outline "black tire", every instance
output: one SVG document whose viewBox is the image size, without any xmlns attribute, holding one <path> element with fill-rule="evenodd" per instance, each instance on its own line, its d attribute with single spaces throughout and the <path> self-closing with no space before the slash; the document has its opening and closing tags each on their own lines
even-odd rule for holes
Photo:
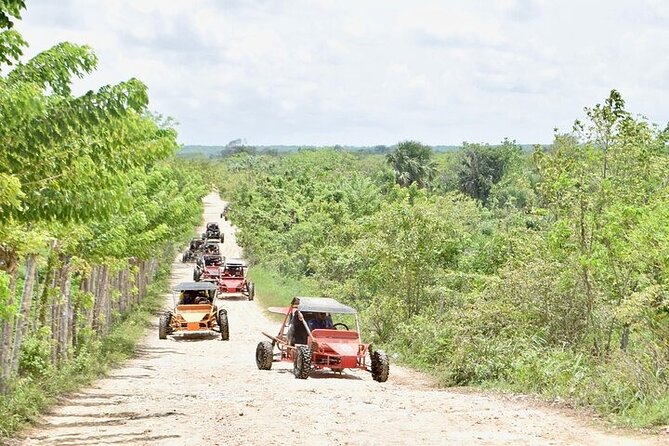
<svg viewBox="0 0 669 446">
<path fill-rule="evenodd" d="M 201 273 L 200 275 L 197 269 L 194 269 L 193 275 L 193 279 L 195 282 L 199 282 L 200 281 Z"/>
<path fill-rule="evenodd" d="M 247 285 L 248 293 L 248 300 L 250 301 L 254 300 L 255 292 L 255 287 L 253 283 L 249 281 Z"/>
<path fill-rule="evenodd" d="M 221 340 L 225 341 L 229 340 L 229 326 L 227 312 L 224 308 L 218 311 L 217 320 L 219 326 L 219 330 L 221 335 Z"/>
<path fill-rule="evenodd" d="M 168 334 L 171 332 L 170 328 L 171 318 L 172 316 L 170 312 L 166 312 L 160 316 L 159 321 L 159 339 L 166 339 Z"/>
<path fill-rule="evenodd" d="M 311 352 L 310 348 L 304 345 L 298 345 L 296 349 L 294 361 L 294 370 L 293 370 L 295 378 L 300 379 L 307 379 L 311 371 Z"/>
<path fill-rule="evenodd" d="M 372 377 L 375 381 L 379 382 L 383 382 L 387 381 L 389 374 L 389 362 L 387 354 L 381 350 L 377 350 L 371 353 L 371 371 Z"/>
<path fill-rule="evenodd" d="M 262 341 L 257 345 L 256 352 L 256 363 L 259 370 L 270 370 L 272 365 L 273 359 L 273 345 L 271 341 Z"/>
</svg>

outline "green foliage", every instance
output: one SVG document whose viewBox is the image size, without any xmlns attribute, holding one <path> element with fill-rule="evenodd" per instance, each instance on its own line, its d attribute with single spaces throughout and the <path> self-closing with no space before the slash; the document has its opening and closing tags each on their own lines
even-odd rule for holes
<svg viewBox="0 0 669 446">
<path fill-rule="evenodd" d="M 24 0 L 4 0 L 0 5 L 0 28 L 11 28 L 13 24 L 12 18 L 19 19 L 21 18 L 21 10 L 26 8 Z"/>
<path fill-rule="evenodd" d="M 14 61 L 18 60 L 23 53 L 22 48 L 27 46 L 26 42 L 19 33 L 11 29 L 4 30 L 0 30 L 0 72 L 2 71 L 3 65 L 11 65 Z M 0 21 L 2 21 L 3 12 L 0 12 Z"/>
<path fill-rule="evenodd" d="M 22 365 L 25 376 L 11 383 L 11 392 L 5 395 L 0 395 L 0 440 L 10 436 L 26 424 L 37 420 L 41 412 L 53 403 L 58 395 L 78 388 L 105 374 L 110 368 L 131 357 L 137 345 L 155 318 L 155 314 L 161 303 L 163 293 L 167 284 L 167 275 L 163 274 L 162 280 L 155 282 L 150 291 L 149 297 L 123 318 L 104 341 L 90 341 L 82 344 L 73 358 L 57 368 L 45 363 L 45 356 L 49 350 L 43 338 L 31 340 L 28 349 L 22 353 Z M 164 260 L 163 268 L 169 269 L 173 257 L 170 253 Z"/>
<path fill-rule="evenodd" d="M 47 327 L 43 327 L 23 342 L 20 354 L 19 365 L 19 373 L 24 376 L 28 376 L 36 378 L 42 377 L 50 371 L 51 367 L 50 359 L 51 351 L 50 337 L 51 335 L 50 331 Z"/>
<path fill-rule="evenodd" d="M 0 77 L 0 320 L 9 330 L 11 344 L 19 347 L 18 364 L 3 351 L 0 384 L 0 435 L 9 434 L 25 421 L 29 421 L 59 393 L 85 382 L 108 365 L 126 358 L 146 326 L 145 295 L 159 296 L 151 281 L 167 277 L 165 272 L 155 271 L 156 262 L 173 260 L 173 246 L 189 237 L 201 218 L 201 198 L 210 190 L 194 168 L 172 160 L 177 147 L 173 121 L 148 112 L 147 87 L 135 78 L 77 96 L 72 95 L 72 79 L 88 75 L 97 67 L 97 58 L 90 47 L 63 42 L 15 66 Z M 18 59 L 25 43 L 15 30 L 0 30 L 0 69 Z M 25 6 L 24 1 L 8 0 L 0 2 L 0 29 L 9 27 Z M 53 323 L 54 315 L 67 311 L 74 317 L 65 323 Z M 37 275 L 28 277 L 25 265 L 37 265 Z M 22 301 L 21 294 L 32 290 L 32 295 Z M 145 312 L 138 316 L 128 315 L 131 310 Z"/>
<path fill-rule="evenodd" d="M 432 189 L 425 188 L 426 170 L 415 178 L 403 151 L 423 154 L 415 166 L 432 163 L 427 147 L 405 142 L 388 158 L 395 172 L 390 172 L 379 155 L 358 156 L 337 151 L 304 151 L 283 156 L 236 154 L 209 168 L 219 173 L 221 191 L 232 201 L 229 217 L 241 228 L 238 237 L 250 259 L 261 265 L 259 277 L 276 275 L 315 285 L 312 292 L 345 300 L 360 309 L 366 337 L 394 352 L 400 361 L 431 371 L 445 384 L 497 386 L 592 406 L 626 424 L 643 425 L 666 423 L 669 361 L 669 262 L 669 204 L 667 132 L 629 114 L 620 95 L 615 91 L 600 105 L 586 109 L 587 122 L 577 122 L 573 133 L 556 135 L 554 144 L 527 156 L 515 142 L 505 141 L 498 147 L 465 144 L 462 151 L 438 156 Z M 284 304 L 291 295 L 280 296 L 275 305 Z"/>
<path fill-rule="evenodd" d="M 430 147 L 415 141 L 404 141 L 399 143 L 393 151 L 387 155 L 387 161 L 392 166 L 395 173 L 395 180 L 398 185 L 405 187 L 415 184 L 419 187 L 426 187 L 433 178 L 435 174 L 435 165 L 432 160 L 433 151 Z"/>
<path fill-rule="evenodd" d="M 14 61 L 18 60 L 22 54 L 22 50 L 27 44 L 19 33 L 12 29 L 14 23 L 12 19 L 21 19 L 21 10 L 25 8 L 25 0 L 5 0 L 0 3 L 0 72 L 3 65 L 9 65 Z"/>
<path fill-rule="evenodd" d="M 146 88 L 140 81 L 133 79 L 76 97 L 69 95 L 72 76 L 81 77 L 95 69 L 97 59 L 90 48 L 65 42 L 39 54 L 25 64 L 19 64 L 4 78 L 0 78 L 0 156 L 0 220 L 16 219 L 20 221 L 53 220 L 85 221 L 118 213 L 129 198 L 125 194 L 129 170 L 142 169 L 176 151 L 174 130 L 161 128 L 145 113 L 148 100 Z"/>
<path fill-rule="evenodd" d="M 257 265 L 250 269 L 250 277 L 255 286 L 256 292 L 256 299 L 262 302 L 262 307 L 279 306 L 288 306 L 294 296 L 306 296 L 313 295 L 315 287 L 307 281 L 303 279 L 302 280 L 284 277 L 260 265 Z M 279 315 L 272 313 L 268 313 L 269 316 L 277 318 Z"/>
<path fill-rule="evenodd" d="M 463 148 L 464 152 L 458 173 L 460 191 L 486 204 L 493 186 L 500 182 L 514 160 L 518 159 L 522 150 L 514 141 L 505 140 L 500 147 L 494 147 L 465 143 Z"/>
<path fill-rule="evenodd" d="M 4 271 L 0 271 L 0 322 L 3 321 L 9 320 L 16 310 L 15 306 L 11 300 L 10 290 L 9 288 L 10 278 L 8 274 Z"/>
</svg>

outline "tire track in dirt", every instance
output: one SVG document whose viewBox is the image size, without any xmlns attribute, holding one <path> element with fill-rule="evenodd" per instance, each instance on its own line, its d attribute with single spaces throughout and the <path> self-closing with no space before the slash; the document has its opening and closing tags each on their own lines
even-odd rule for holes
<svg viewBox="0 0 669 446">
<path fill-rule="evenodd" d="M 214 338 L 191 340 L 157 339 L 157 321 L 143 340 L 136 357 L 91 386 L 71 395 L 44 417 L 39 425 L 23 433 L 23 437 L 11 443 L 19 445 L 170 445 L 187 444 L 224 445 L 411 445 L 654 445 L 667 444 L 668 437 L 636 435 L 595 426 L 579 413 L 551 408 L 526 398 L 435 388 L 430 378 L 420 373 L 392 365 L 388 383 L 378 384 L 364 371 L 351 371 L 340 376 L 321 373 L 304 380 L 294 379 L 289 363 L 274 363 L 271 371 L 259 371 L 255 364 L 255 346 L 264 338 L 260 331 L 276 332 L 278 323 L 267 320 L 258 301 L 221 301 L 228 311 L 230 326 L 230 342 Z M 241 257 L 241 249 L 235 244 L 234 227 L 219 218 L 223 203 L 216 194 L 205 197 L 204 221 L 219 221 L 225 236 L 222 253 L 231 257 Z M 173 265 L 171 284 L 192 280 L 192 265 L 180 263 L 180 253 Z M 171 307 L 171 294 L 165 296 L 165 308 Z"/>
</svg>

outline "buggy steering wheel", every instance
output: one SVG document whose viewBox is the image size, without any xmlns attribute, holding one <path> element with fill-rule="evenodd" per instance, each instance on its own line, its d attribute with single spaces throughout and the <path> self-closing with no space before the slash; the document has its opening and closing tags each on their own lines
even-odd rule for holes
<svg viewBox="0 0 669 446">
<path fill-rule="evenodd" d="M 346 324 L 342 323 L 335 323 L 333 326 L 334 329 L 337 329 L 338 326 L 342 326 L 344 329 L 348 331 L 349 329 L 349 328 Z"/>
</svg>

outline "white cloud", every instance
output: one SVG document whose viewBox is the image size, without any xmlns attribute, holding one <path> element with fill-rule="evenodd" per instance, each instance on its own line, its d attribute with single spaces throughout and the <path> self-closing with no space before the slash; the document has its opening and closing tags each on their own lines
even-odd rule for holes
<svg viewBox="0 0 669 446">
<path fill-rule="evenodd" d="M 632 109 L 663 125 L 669 118 L 665 105 L 669 97 L 667 53 L 669 10 L 661 0 L 596 2 L 588 1 L 506 0 L 459 2 L 382 0 L 359 2 L 295 0 L 287 3 L 267 0 L 201 0 L 186 2 L 175 0 L 73 0 L 58 2 L 31 0 L 19 28 L 32 45 L 30 55 L 63 40 L 91 44 L 100 58 L 100 70 L 80 84 L 81 90 L 138 76 L 150 87 L 151 107 L 180 121 L 180 140 L 185 143 L 223 144 L 240 136 L 255 144 L 391 144 L 406 137 L 434 144 L 456 144 L 465 141 L 497 143 L 505 136 L 524 142 L 549 142 L 555 126 L 567 129 L 584 107 L 602 101 L 612 87 L 620 90 Z"/>
</svg>

